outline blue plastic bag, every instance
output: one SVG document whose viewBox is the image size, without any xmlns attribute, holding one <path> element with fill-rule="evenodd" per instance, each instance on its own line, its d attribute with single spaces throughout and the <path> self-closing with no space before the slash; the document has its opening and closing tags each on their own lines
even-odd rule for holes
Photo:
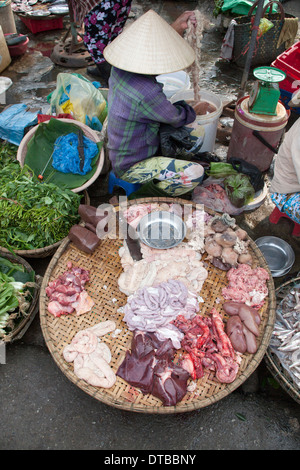
<svg viewBox="0 0 300 470">
<path fill-rule="evenodd" d="M 92 170 L 92 165 L 91 163 L 93 159 L 99 152 L 97 144 L 83 135 L 84 153 L 84 164 L 82 170 L 80 168 L 80 160 L 78 148 L 78 136 L 75 132 L 65 135 L 60 137 L 55 141 L 54 150 L 52 157 L 52 164 L 53 168 L 60 172 L 84 175 Z"/>
<path fill-rule="evenodd" d="M 10 106 L 3 111 L 0 115 L 0 138 L 16 145 L 20 145 L 21 142 L 24 136 L 24 132 L 26 127 L 31 126 L 38 124 L 38 115 L 40 111 L 34 112 L 30 112 L 26 104 L 16 104 Z"/>
</svg>

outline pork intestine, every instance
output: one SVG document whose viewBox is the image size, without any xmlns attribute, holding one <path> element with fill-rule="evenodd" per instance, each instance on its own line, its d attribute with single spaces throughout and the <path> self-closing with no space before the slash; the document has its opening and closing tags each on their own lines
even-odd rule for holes
<svg viewBox="0 0 300 470">
<path fill-rule="evenodd" d="M 193 48 L 196 57 L 194 62 L 187 70 L 191 73 L 192 83 L 192 87 L 194 90 L 194 98 L 195 102 L 199 102 L 201 98 L 200 95 L 200 87 L 199 83 L 200 71 L 201 49 L 201 43 L 203 35 L 204 26 L 204 22 L 202 14 L 199 10 L 195 10 L 194 13 L 196 17 L 196 25 L 192 24 L 190 20 L 186 21 L 188 26 L 185 34 L 185 38 L 189 44 Z"/>
</svg>

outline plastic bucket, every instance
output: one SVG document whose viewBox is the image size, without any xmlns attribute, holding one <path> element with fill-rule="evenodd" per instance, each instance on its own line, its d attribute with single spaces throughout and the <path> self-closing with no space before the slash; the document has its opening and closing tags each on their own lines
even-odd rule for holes
<svg viewBox="0 0 300 470">
<path fill-rule="evenodd" d="M 182 71 L 172 73 L 168 74 L 162 74 L 156 77 L 156 79 L 159 83 L 163 84 L 163 91 L 169 100 L 173 95 L 179 92 L 190 89 L 190 80 L 189 76 L 186 72 Z"/>
<path fill-rule="evenodd" d="M 187 127 L 191 127 L 195 130 L 191 133 L 198 137 L 198 138 L 203 140 L 203 145 L 198 149 L 202 152 L 213 152 L 215 144 L 218 124 L 219 118 L 222 113 L 223 107 L 222 100 L 216 95 L 210 92 L 200 91 L 201 101 L 207 102 L 215 107 L 215 111 L 202 115 L 197 115 L 196 120 Z M 170 100 L 173 104 L 177 101 L 183 100 L 187 102 L 194 101 L 194 90 L 190 89 L 176 94 Z"/>
<path fill-rule="evenodd" d="M 15 33 L 17 32 L 14 17 L 13 12 L 11 8 L 11 0 L 7 0 L 9 1 L 4 1 L 0 2 L 0 25 L 2 26 L 2 30 L 4 34 L 10 34 Z"/>
<path fill-rule="evenodd" d="M 249 96 L 245 96 L 238 101 L 236 105 L 234 121 L 227 156 L 228 161 L 231 157 L 240 158 L 256 166 L 261 171 L 266 171 L 270 166 L 276 150 L 279 144 L 290 114 L 280 101 L 276 108 L 277 115 L 262 115 L 250 113 L 248 109 Z M 256 137 L 254 131 L 265 141 L 264 143 Z M 271 146 L 274 150 L 267 146 Z"/>
</svg>

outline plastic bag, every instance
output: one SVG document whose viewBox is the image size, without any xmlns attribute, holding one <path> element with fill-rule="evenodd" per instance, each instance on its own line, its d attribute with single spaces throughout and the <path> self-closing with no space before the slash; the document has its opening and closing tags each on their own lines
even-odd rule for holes
<svg viewBox="0 0 300 470">
<path fill-rule="evenodd" d="M 238 208 L 233 205 L 229 199 L 225 190 L 224 187 L 223 179 L 216 179 L 209 176 L 202 184 L 197 186 L 194 190 L 192 194 L 192 201 L 198 204 L 202 204 L 209 209 L 222 213 L 226 213 L 230 215 L 238 215 L 243 212 L 243 208 Z"/>
<path fill-rule="evenodd" d="M 195 135 L 194 129 L 190 127 L 183 126 L 179 128 L 175 128 L 170 125 L 164 124 L 160 126 L 160 149 L 161 155 L 168 157 L 172 157 L 184 160 L 191 160 L 196 157 L 200 157 L 205 154 L 201 152 L 201 148 L 203 144 L 203 136 L 199 137 Z"/>
<path fill-rule="evenodd" d="M 261 18 L 259 25 L 258 33 L 259 37 L 266 33 L 268 31 L 273 27 L 274 27 L 274 24 L 266 18 Z"/>
<path fill-rule="evenodd" d="M 254 165 L 242 159 L 231 157 L 228 162 L 232 165 L 233 169 L 240 173 L 242 173 L 248 176 L 253 187 L 255 192 L 262 190 L 264 186 L 264 177 L 261 171 Z"/>
<path fill-rule="evenodd" d="M 55 141 L 54 150 L 52 157 L 52 164 L 53 168 L 60 172 L 84 175 L 93 169 L 91 163 L 93 159 L 99 152 L 97 144 L 83 135 L 84 153 L 84 162 L 82 170 L 80 168 L 80 161 L 78 147 L 78 135 L 75 133 L 71 133 L 60 137 Z"/>
<path fill-rule="evenodd" d="M 103 123 L 107 115 L 107 103 L 99 89 L 91 82 L 79 74 L 60 73 L 57 77 L 57 86 L 53 93 L 47 97 L 51 107 L 51 112 L 58 114 L 70 114 L 77 120 L 87 125 L 97 131 L 101 131 Z"/>
<path fill-rule="evenodd" d="M 230 12 L 238 15 L 248 15 L 249 9 L 253 6 L 254 0 L 224 0 L 221 10 L 222 10 L 222 12 L 230 10 L 232 11 Z M 277 12 L 278 8 L 276 4 L 274 4 L 272 12 Z M 269 1 L 269 0 L 265 0 L 264 3 L 264 7 Z M 268 8 L 267 12 L 270 9 Z"/>
<path fill-rule="evenodd" d="M 162 155 L 169 157 L 191 158 L 189 151 L 193 146 L 190 137 L 191 129 L 183 126 L 177 129 L 170 125 L 164 124 L 160 126 L 160 150 Z"/>
<path fill-rule="evenodd" d="M 224 179 L 224 187 L 229 199 L 235 207 L 241 208 L 246 205 L 254 198 L 255 192 L 253 187 L 250 182 L 249 177 L 240 173 L 236 175 L 232 175 Z"/>
<path fill-rule="evenodd" d="M 26 104 L 18 104 L 7 107 L 0 115 L 0 138 L 16 145 L 20 145 L 21 142 L 24 136 L 26 127 L 32 126 L 38 124 L 38 118 L 37 118 L 39 111 L 35 112 L 30 112 Z"/>
</svg>

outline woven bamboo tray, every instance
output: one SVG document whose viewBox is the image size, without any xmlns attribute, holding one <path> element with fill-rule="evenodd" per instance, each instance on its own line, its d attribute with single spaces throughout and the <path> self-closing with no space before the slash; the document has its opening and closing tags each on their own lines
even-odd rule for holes
<svg viewBox="0 0 300 470">
<path fill-rule="evenodd" d="M 53 257 L 44 276 L 40 297 L 40 316 L 41 326 L 45 341 L 54 360 L 65 375 L 81 389 L 99 401 L 117 408 L 137 412 L 158 414 L 179 413 L 195 410 L 209 405 L 225 397 L 237 388 L 250 376 L 260 363 L 268 346 L 272 332 L 275 319 L 275 291 L 272 277 L 266 262 L 262 254 L 254 242 L 250 239 L 250 250 L 254 259 L 254 265 L 264 267 L 270 274 L 268 285 L 269 295 L 262 310 L 262 318 L 257 352 L 253 355 L 247 353 L 243 355 L 236 381 L 230 384 L 219 383 L 215 378 L 213 373 L 206 372 L 204 376 L 197 381 L 197 387 L 195 391 L 187 393 L 183 400 L 175 406 L 169 407 L 163 406 L 160 400 L 151 395 L 145 395 L 118 377 L 114 386 L 110 389 L 103 389 L 91 386 L 76 377 L 73 371 L 73 364 L 69 364 L 63 359 L 62 352 L 65 346 L 70 343 L 73 337 L 79 330 L 87 328 L 99 322 L 110 319 L 116 321 L 116 328 L 122 331 L 117 334 L 111 333 L 101 338 L 111 348 L 112 358 L 111 365 L 115 373 L 123 360 L 126 350 L 130 349 L 132 334 L 122 320 L 124 316 L 117 310 L 126 304 L 127 297 L 119 291 L 117 281 L 122 271 L 118 251 L 123 243 L 121 239 L 103 239 L 93 254 L 88 255 L 80 251 L 70 241 L 64 241 Z M 68 261 L 72 261 L 73 265 L 90 270 L 90 281 L 85 288 L 96 303 L 91 312 L 82 316 L 67 315 L 56 318 L 47 311 L 48 300 L 45 290 L 49 282 L 55 279 L 66 270 Z M 201 305 L 201 313 L 206 314 L 215 305 L 223 315 L 221 308 L 223 298 L 220 290 L 227 285 L 226 273 L 210 265 L 208 278 L 205 282 L 200 294 L 204 301 Z M 185 200 L 173 198 L 147 198 L 127 202 L 128 205 L 139 203 L 163 203 L 192 204 L 194 209 L 196 205 Z M 211 211 L 207 210 L 211 214 L 215 214 Z"/>
<path fill-rule="evenodd" d="M 4 341 L 6 343 L 11 343 L 15 341 L 20 339 L 25 333 L 29 327 L 33 320 L 38 310 L 39 303 L 38 303 L 40 288 L 39 284 L 40 284 L 39 280 L 35 277 L 36 286 L 34 287 L 32 300 L 31 301 L 30 306 L 24 317 L 20 322 L 10 333 L 0 340 Z M 14 263 L 20 264 L 24 266 L 27 272 L 32 272 L 33 269 L 27 261 L 20 257 L 9 253 L 0 253 L 3 258 L 5 258 Z"/>
<path fill-rule="evenodd" d="M 300 391 L 286 370 L 281 363 L 277 355 L 273 353 L 271 349 L 268 347 L 265 355 L 264 360 L 268 369 L 275 379 L 280 385 L 296 402 L 300 403 Z M 277 301 L 278 305 L 284 297 L 288 294 L 291 288 L 300 283 L 300 277 L 296 277 L 278 287 L 275 292 Z"/>
<path fill-rule="evenodd" d="M 54 244 L 33 250 L 14 250 L 15 254 L 21 257 L 28 258 L 45 258 L 50 256 L 53 255 L 58 248 L 67 237 L 63 239 Z M 90 199 L 87 191 L 85 190 L 83 191 L 84 197 L 84 204 L 89 205 L 90 203 Z M 10 251 L 4 247 L 0 247 L 0 253 L 10 253 Z"/>
</svg>

